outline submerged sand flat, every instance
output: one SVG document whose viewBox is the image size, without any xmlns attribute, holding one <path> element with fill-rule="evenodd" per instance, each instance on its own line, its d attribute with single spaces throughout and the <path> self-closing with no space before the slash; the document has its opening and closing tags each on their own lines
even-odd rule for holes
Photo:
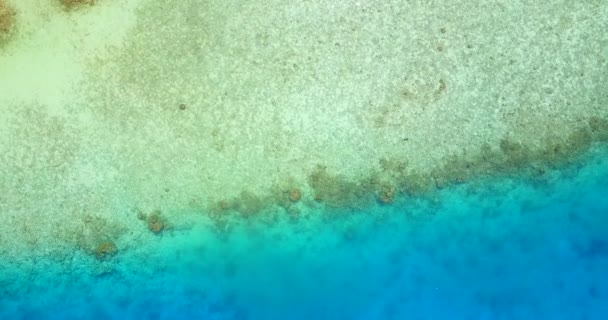
<svg viewBox="0 0 608 320">
<path fill-rule="evenodd" d="M 148 0 L 99 1 L 67 10 L 55 1 L 2 1 L 15 10 L 13 28 L 0 45 L 0 250 L 6 253 L 46 246 L 78 245 L 90 250 L 104 237 L 150 232 L 139 219 L 157 210 L 178 226 L 179 212 L 250 215 L 278 204 L 295 216 L 306 205 L 348 206 L 377 201 L 388 204 L 401 197 L 428 192 L 452 182 L 464 182 L 476 175 L 514 169 L 533 163 L 540 176 L 551 164 L 608 137 L 608 4 L 604 1 L 517 2 L 497 0 L 482 4 L 462 0 L 436 1 L 174 1 L 169 4 Z"/>
</svg>

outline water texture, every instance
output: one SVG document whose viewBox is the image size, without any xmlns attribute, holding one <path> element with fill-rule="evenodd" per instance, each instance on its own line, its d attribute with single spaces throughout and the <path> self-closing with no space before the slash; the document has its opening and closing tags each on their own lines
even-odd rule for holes
<svg viewBox="0 0 608 320">
<path fill-rule="evenodd" d="M 4 319 L 67 319 L 86 318 L 109 319 L 164 319 L 187 318 L 214 319 L 438 319 L 603 319 L 608 311 L 605 301 L 608 297 L 608 202 L 608 154 L 606 148 L 596 147 L 574 164 L 550 173 L 542 179 L 526 177 L 485 179 L 444 189 L 431 199 L 410 199 L 392 207 L 379 206 L 362 211 L 334 212 L 313 209 L 295 221 L 283 213 L 270 224 L 262 219 L 250 219 L 221 232 L 201 219 L 188 230 L 173 231 L 162 235 L 144 247 L 108 258 L 102 266 L 95 258 L 82 254 L 63 262 L 40 258 L 17 264 L 3 260 L 0 276 L 1 289 L 0 316 Z"/>
<path fill-rule="evenodd" d="M 159 2 L 152 0 L 0 0 L 0 319 L 607 319 L 608 315 L 608 37 L 608 2 L 604 1 L 433 1 L 371 0 L 367 1 L 197 0 Z"/>
</svg>

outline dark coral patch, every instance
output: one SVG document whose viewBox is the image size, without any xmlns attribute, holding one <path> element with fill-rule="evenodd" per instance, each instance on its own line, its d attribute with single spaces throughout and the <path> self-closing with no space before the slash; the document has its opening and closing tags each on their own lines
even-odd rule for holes
<svg viewBox="0 0 608 320">
<path fill-rule="evenodd" d="M 142 211 L 138 211 L 138 219 L 145 222 L 148 230 L 156 234 L 160 234 L 160 233 L 168 228 L 168 224 L 166 219 L 162 215 L 161 210 L 155 210 L 149 214 L 146 214 Z"/>
<path fill-rule="evenodd" d="M 16 13 L 13 8 L 8 5 L 4 0 L 0 0 L 0 42 L 8 38 L 14 29 L 15 25 L 15 19 Z"/>
<path fill-rule="evenodd" d="M 95 4 L 97 0 L 59 0 L 60 4 L 67 10 L 71 10 L 79 8 L 86 5 L 91 6 Z"/>
<path fill-rule="evenodd" d="M 288 196 L 290 201 L 296 203 L 294 202 L 298 202 L 301 198 L 301 192 L 298 188 L 294 188 L 289 191 Z"/>
<path fill-rule="evenodd" d="M 317 166 L 313 172 L 308 176 L 308 182 L 315 193 L 314 200 L 321 201 L 332 207 L 353 208 L 360 208 L 370 203 L 370 198 L 373 186 L 366 181 L 357 182 L 349 181 L 345 177 L 328 173 L 326 167 L 322 166 Z"/>
<path fill-rule="evenodd" d="M 95 250 L 95 255 L 97 259 L 103 259 L 112 256 L 116 253 L 117 249 L 115 245 L 112 241 L 104 241 L 97 246 Z"/>
</svg>

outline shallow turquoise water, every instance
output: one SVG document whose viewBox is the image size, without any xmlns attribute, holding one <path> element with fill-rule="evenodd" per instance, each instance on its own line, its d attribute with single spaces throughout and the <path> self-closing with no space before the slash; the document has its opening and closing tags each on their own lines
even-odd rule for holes
<svg viewBox="0 0 608 320">
<path fill-rule="evenodd" d="M 284 212 L 273 218 L 235 222 L 225 233 L 215 230 L 201 219 L 189 228 L 167 232 L 145 247 L 125 249 L 110 260 L 102 262 L 84 254 L 62 260 L 36 259 L 21 262 L 5 261 L 0 266 L 0 319 L 166 319 L 187 318 L 210 319 L 563 319 L 604 319 L 608 313 L 608 190 L 608 149 L 597 147 L 575 164 L 540 178 L 487 178 L 471 183 L 452 186 L 439 191 L 434 199 L 405 199 L 391 208 L 380 206 L 361 212 L 347 210 L 324 212 L 320 207 L 307 212 L 297 221 L 290 220 Z"/>
</svg>

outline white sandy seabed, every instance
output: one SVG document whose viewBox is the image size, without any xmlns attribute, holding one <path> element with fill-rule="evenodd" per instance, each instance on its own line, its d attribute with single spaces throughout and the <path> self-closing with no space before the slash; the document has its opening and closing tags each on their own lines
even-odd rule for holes
<svg viewBox="0 0 608 320">
<path fill-rule="evenodd" d="M 235 197 L 261 199 L 280 186 L 302 190 L 301 207 L 317 195 L 308 182 L 319 164 L 334 176 L 356 180 L 392 161 L 403 165 L 401 169 L 424 176 L 453 157 L 476 156 L 484 147 L 499 151 L 502 142 L 507 141 L 538 151 L 550 144 L 567 143 L 567 138 L 594 123 L 601 128 L 608 115 L 608 5 L 605 1 L 458 1 L 205 1 L 99 0 L 96 4 L 66 11 L 53 1 L 5 0 L 16 12 L 13 34 L 0 46 L 0 251 L 6 256 L 74 251 L 74 245 L 90 250 L 99 244 L 101 233 L 119 233 L 127 244 L 151 235 L 136 213 L 161 210 L 177 229 L 195 208 L 209 208 L 211 203 Z"/>
</svg>

